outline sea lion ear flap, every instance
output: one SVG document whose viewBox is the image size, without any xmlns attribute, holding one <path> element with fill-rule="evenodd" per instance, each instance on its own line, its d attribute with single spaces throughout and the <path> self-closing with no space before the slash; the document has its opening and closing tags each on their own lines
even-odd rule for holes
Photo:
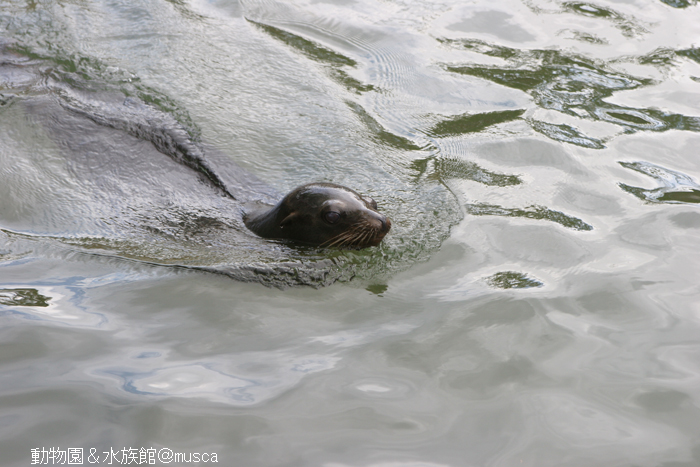
<svg viewBox="0 0 700 467">
<path fill-rule="evenodd" d="M 296 219 L 300 216 L 299 215 L 298 211 L 294 211 L 283 219 L 279 224 L 280 228 L 284 228 L 287 225 L 291 223 Z"/>
<path fill-rule="evenodd" d="M 373 198 L 369 197 L 365 197 L 364 199 L 371 208 L 376 211 L 378 208 L 378 206 L 376 202 Z"/>
</svg>

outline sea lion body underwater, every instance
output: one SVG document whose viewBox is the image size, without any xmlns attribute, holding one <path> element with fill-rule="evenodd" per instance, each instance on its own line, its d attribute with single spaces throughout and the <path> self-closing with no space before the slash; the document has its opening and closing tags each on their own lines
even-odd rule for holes
<svg viewBox="0 0 700 467">
<path fill-rule="evenodd" d="M 391 227 L 391 221 L 385 216 L 377 211 L 377 204 L 373 199 L 364 197 L 350 188 L 330 183 L 312 183 L 295 188 L 274 206 L 268 209 L 261 209 L 247 213 L 244 217 L 245 224 L 251 231 L 264 238 L 290 240 L 296 242 L 325 247 L 362 248 L 379 245 Z"/>
<path fill-rule="evenodd" d="M 24 76 L 14 91 L 32 90 L 15 101 L 41 130 L 56 140 L 71 168 L 67 175 L 76 176 L 74 181 L 87 190 L 97 187 L 99 194 L 75 198 L 79 200 L 120 198 L 107 205 L 85 203 L 87 214 L 101 213 L 95 219 L 98 236 L 105 219 L 121 219 L 108 225 L 140 225 L 139 217 L 129 218 L 136 208 L 121 200 L 119 193 L 128 192 L 139 193 L 139 198 L 147 200 L 152 194 L 154 203 L 144 203 L 145 211 L 141 217 L 152 219 L 163 213 L 165 219 L 176 212 L 160 213 L 155 207 L 166 193 L 172 192 L 176 198 L 169 206 L 180 206 L 183 214 L 191 205 L 191 212 L 209 211 L 207 219 L 216 214 L 207 208 L 217 206 L 223 219 L 231 220 L 230 208 L 236 212 L 245 227 L 262 238 L 284 240 L 323 247 L 362 248 L 379 245 L 391 227 L 389 219 L 379 213 L 375 202 L 346 187 L 330 183 L 311 183 L 296 188 L 280 200 L 275 190 L 209 146 L 193 141 L 186 129 L 171 115 L 135 97 L 125 97 L 123 91 L 109 90 L 92 91 L 73 86 L 75 82 L 54 69 L 51 80 L 42 78 L 44 63 L 40 60 L 30 60 L 0 41 L 0 83 L 14 83 L 13 77 Z M 181 167 L 194 170 L 200 180 L 225 194 L 234 204 L 218 202 L 214 197 L 210 207 L 201 192 L 191 194 L 199 197 L 188 202 L 186 174 L 170 165 L 159 163 L 147 164 L 152 158 L 154 150 L 169 157 Z M 153 175 L 148 170 L 161 174 L 165 187 L 152 189 Z M 167 222 L 155 222 L 151 230 L 167 230 Z M 104 151 L 100 145 L 102 139 L 110 151 Z M 145 147 L 139 141 L 152 144 L 153 148 Z M 101 168 L 105 173 L 95 172 L 95 167 Z M 72 235 L 80 234 L 67 227 Z"/>
</svg>

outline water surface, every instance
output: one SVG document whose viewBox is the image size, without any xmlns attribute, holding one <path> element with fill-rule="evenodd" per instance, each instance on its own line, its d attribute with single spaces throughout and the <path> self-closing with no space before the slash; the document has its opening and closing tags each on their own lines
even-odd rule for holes
<svg viewBox="0 0 700 467">
<path fill-rule="evenodd" d="M 220 465 L 401 467 L 488 466 L 695 466 L 700 464 L 700 310 L 698 300 L 700 169 L 700 12 L 696 1 L 504 2 L 258 2 L 141 0 L 6 2 L 0 7 L 0 280 L 0 455 L 2 466 L 31 465 L 33 449 L 82 448 L 86 457 L 130 448 L 216 454 Z M 393 229 L 380 247 L 357 252 L 302 248 L 256 238 L 240 224 L 241 204 L 267 201 L 309 180 L 342 183 L 372 197 L 393 220 Z"/>
</svg>

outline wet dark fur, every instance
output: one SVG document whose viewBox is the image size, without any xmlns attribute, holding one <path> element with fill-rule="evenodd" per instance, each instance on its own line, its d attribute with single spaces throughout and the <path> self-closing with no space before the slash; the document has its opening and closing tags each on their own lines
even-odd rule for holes
<svg viewBox="0 0 700 467">
<path fill-rule="evenodd" d="M 320 246 L 347 248 L 364 248 L 378 245 L 390 229 L 391 221 L 385 216 L 377 211 L 376 203 L 370 198 L 365 198 L 353 190 L 343 186 L 329 183 L 312 183 L 294 189 L 273 207 L 253 211 L 246 214 L 244 221 L 249 229 L 264 238 L 291 240 L 297 242 Z"/>
</svg>

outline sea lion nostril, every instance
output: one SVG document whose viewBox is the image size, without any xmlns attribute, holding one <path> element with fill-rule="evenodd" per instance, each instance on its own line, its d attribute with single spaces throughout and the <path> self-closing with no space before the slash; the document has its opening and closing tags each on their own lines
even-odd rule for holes
<svg viewBox="0 0 700 467">
<path fill-rule="evenodd" d="M 391 227 L 391 221 L 389 218 L 385 217 L 383 217 L 382 222 L 382 230 L 385 231 L 389 231 Z"/>
</svg>

